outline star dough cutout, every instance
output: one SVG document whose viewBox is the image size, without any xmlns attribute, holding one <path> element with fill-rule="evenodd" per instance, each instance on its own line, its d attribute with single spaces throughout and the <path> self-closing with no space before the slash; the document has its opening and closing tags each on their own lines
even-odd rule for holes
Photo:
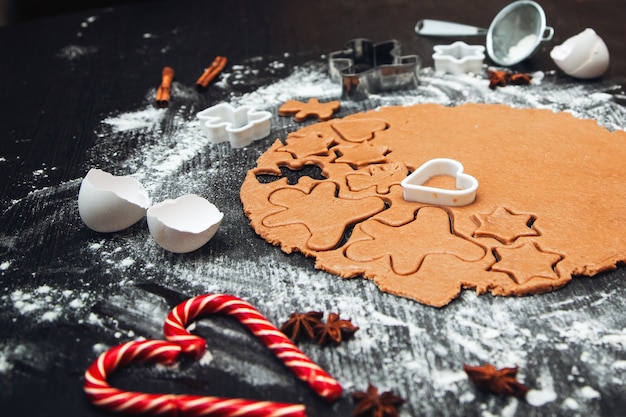
<svg viewBox="0 0 626 417">
<path fill-rule="evenodd" d="M 344 199 L 336 197 L 337 185 L 332 182 L 323 182 L 313 188 L 309 194 L 296 189 L 285 188 L 275 191 L 270 197 L 270 202 L 275 205 L 284 207 L 284 210 L 264 218 L 263 224 L 268 227 L 276 227 L 294 224 L 300 224 L 305 225 L 310 233 L 307 244 L 310 249 L 320 251 L 333 249 L 339 244 L 347 227 L 370 217 L 385 209 L 385 202 L 379 197 L 368 197 L 360 199 Z M 342 224 L 339 228 L 334 222 L 328 222 L 330 218 L 341 219 Z M 314 207 L 317 209 L 309 211 L 310 207 Z M 324 201 L 323 206 L 318 203 Z"/>
<path fill-rule="evenodd" d="M 386 162 L 386 158 L 385 154 L 390 150 L 385 146 L 374 146 L 368 143 L 364 143 L 357 145 L 345 145 L 337 146 L 333 149 L 337 151 L 340 155 L 335 161 L 337 163 L 347 163 L 351 165 L 359 167 L 361 166 Z"/>
<path fill-rule="evenodd" d="M 541 234 L 538 231 L 530 226 L 536 217 L 529 214 L 515 214 L 503 207 L 498 207 L 490 214 L 477 214 L 472 216 L 475 221 L 479 226 L 474 233 L 474 236 L 478 238 L 483 237 L 491 237 L 507 245 L 513 243 L 517 238 L 525 236 L 537 236 Z"/>
<path fill-rule="evenodd" d="M 325 137 L 322 135 L 315 133 L 310 133 L 305 136 L 291 136 L 287 138 L 286 145 L 279 149 L 282 151 L 290 152 L 295 158 L 303 158 L 308 156 L 317 155 L 327 156 L 329 151 L 329 147 L 333 144 L 334 140 L 332 137 Z"/>
<path fill-rule="evenodd" d="M 558 262 L 562 260 L 564 256 L 554 253 L 544 251 L 535 243 L 528 242 L 516 247 L 503 247 L 495 248 L 495 252 L 499 260 L 491 266 L 491 271 L 503 272 L 509 275 L 517 284 L 524 284 L 534 278 L 558 279 L 559 277 L 554 268 Z"/>
<path fill-rule="evenodd" d="M 324 121 L 328 120 L 332 117 L 333 113 L 339 110 L 340 106 L 340 101 L 333 101 L 321 104 L 317 98 L 312 98 L 306 103 L 296 100 L 289 100 L 280 107 L 278 111 L 280 116 L 285 116 L 294 115 L 296 121 L 303 121 L 309 117 L 317 117 L 319 120 Z"/>
<path fill-rule="evenodd" d="M 626 261 L 626 224 L 623 220 L 626 194 L 617 192 L 625 182 L 618 162 L 626 158 L 626 131 L 609 131 L 592 120 L 581 120 L 567 113 L 540 109 L 521 109 L 499 104 L 468 104 L 451 107 L 431 104 L 380 108 L 303 127 L 287 136 L 335 138 L 325 155 L 299 156 L 295 139 L 287 145 L 298 157 L 282 149 L 288 142 L 279 138 L 247 173 L 240 192 L 243 209 L 257 235 L 288 253 L 298 252 L 315 259 L 315 267 L 343 278 L 361 277 L 372 280 L 381 290 L 431 305 L 444 306 L 466 288 L 499 296 L 524 296 L 559 289 L 577 276 L 593 276 L 612 269 Z M 472 204 L 461 207 L 442 207 L 405 201 L 402 187 L 382 168 L 398 162 L 413 171 L 426 161 L 441 157 L 459 158 L 467 164 L 468 171 L 481 180 L 481 190 Z M 363 199 L 367 197 L 380 199 L 385 209 L 361 221 L 339 219 L 341 213 L 317 214 L 331 200 Z M 426 223 L 422 216 L 438 208 L 443 221 L 432 220 L 433 235 L 450 235 L 485 253 L 478 260 L 470 253 L 437 253 L 437 242 L 429 242 L 431 232 L 410 223 Z M 360 167 L 335 161 L 342 155 L 334 149 L 363 144 L 389 147 L 385 161 Z M 309 244 L 320 238 L 323 221 L 333 225 L 333 238 L 316 247 L 331 247 L 326 251 L 312 249 Z M 420 246 L 416 249 L 408 238 L 397 242 L 398 229 L 407 230 L 413 226 L 417 232 L 412 237 Z M 291 203 L 320 192 L 324 198 L 309 198 L 299 215 Z M 548 164 L 537 158 L 536 149 L 544 149 L 546 155 L 560 155 Z M 448 189 L 447 183 L 433 177 L 427 184 Z M 507 120 L 507 135 L 502 135 L 502 126 L 492 120 Z M 547 136 L 568 137 L 568 141 L 545 141 Z M 317 186 L 330 182 L 328 194 L 321 193 Z M 402 250 L 412 252 L 415 259 L 402 258 Z M 527 274 L 523 261 L 524 256 L 530 256 Z M 322 148 L 315 146 L 301 153 L 312 153 Z M 308 221 L 309 216 L 321 225 L 315 228 Z M 585 216 L 576 207 L 589 207 Z M 266 225 L 280 222 L 289 224 L 274 227 Z M 537 175 L 528 176 L 529 166 Z M 562 178 L 568 179 L 567 187 L 563 187 Z M 578 204 L 568 204 L 573 197 Z M 413 274 L 405 273 L 419 267 Z"/>
<path fill-rule="evenodd" d="M 346 257 L 361 262 L 373 261 L 386 256 L 390 257 L 392 269 L 399 275 L 409 275 L 419 270 L 425 256 L 429 254 L 451 254 L 467 261 L 476 261 L 485 256 L 485 249 L 463 238 L 451 233 L 449 214 L 444 210 L 437 207 L 423 207 L 417 213 L 415 220 L 399 227 L 393 227 L 377 221 L 366 222 L 360 225 L 362 231 L 371 237 L 371 240 L 361 240 L 350 245 L 346 250 Z M 389 244 L 389 232 L 394 236 L 393 244 Z"/>
</svg>

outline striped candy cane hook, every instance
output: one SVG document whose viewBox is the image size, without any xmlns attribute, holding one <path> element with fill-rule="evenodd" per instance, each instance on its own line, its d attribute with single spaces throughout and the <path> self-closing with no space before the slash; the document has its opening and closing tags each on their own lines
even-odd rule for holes
<svg viewBox="0 0 626 417">
<path fill-rule="evenodd" d="M 149 415 L 179 417 L 306 417 L 305 406 L 298 404 L 293 404 L 204 396 L 157 394 L 124 391 L 110 386 L 107 381 L 108 376 L 116 370 L 126 365 L 136 362 L 153 361 L 161 363 L 172 363 L 178 359 L 183 349 L 178 344 L 164 341 L 146 340 L 129 342 L 113 348 L 102 354 L 92 364 L 85 373 L 84 390 L 91 402 L 100 408 L 129 415 Z"/>
<path fill-rule="evenodd" d="M 267 346 L 298 378 L 306 383 L 320 396 L 329 401 L 336 401 L 342 394 L 343 390 L 338 382 L 312 361 L 256 309 L 250 304 L 234 296 L 221 294 L 207 294 L 190 299 L 180 304 L 170 312 L 165 322 L 164 329 L 165 336 L 169 341 L 180 345 L 183 353 L 192 355 L 197 358 L 203 355 L 206 345 L 204 339 L 189 333 L 185 328 L 195 319 L 202 315 L 217 314 L 225 314 L 233 317 L 239 321 Z"/>
<path fill-rule="evenodd" d="M 153 340 L 130 342 L 117 346 L 102 354 L 91 365 L 85 373 L 84 389 L 90 401 L 95 405 L 110 411 L 131 414 L 150 414 L 166 416 L 176 415 L 176 403 L 173 395 L 148 394 L 124 391 L 110 386 L 107 381 L 107 377 L 116 370 L 132 362 L 155 361 L 162 363 L 171 363 L 175 361 L 181 352 L 181 346 L 169 342 Z"/>
</svg>

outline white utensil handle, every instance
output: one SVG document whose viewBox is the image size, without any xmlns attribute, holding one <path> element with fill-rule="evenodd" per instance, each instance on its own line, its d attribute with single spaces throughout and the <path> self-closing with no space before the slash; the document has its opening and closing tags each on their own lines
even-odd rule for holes
<svg viewBox="0 0 626 417">
<path fill-rule="evenodd" d="M 445 21 L 429 19 L 424 19 L 417 22 L 415 26 L 415 32 L 420 35 L 427 36 L 467 36 L 484 35 L 487 33 L 487 29 L 477 27 L 468 25 Z"/>
</svg>

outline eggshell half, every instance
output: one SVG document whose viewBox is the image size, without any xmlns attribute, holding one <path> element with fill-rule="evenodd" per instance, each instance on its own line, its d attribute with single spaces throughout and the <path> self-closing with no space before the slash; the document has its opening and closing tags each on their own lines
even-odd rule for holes
<svg viewBox="0 0 626 417">
<path fill-rule="evenodd" d="M 78 198 L 78 204 L 79 214 L 82 220 L 89 228 L 98 232 L 108 233 L 122 230 L 134 224 L 144 216 L 150 204 L 150 200 L 148 194 L 144 188 L 136 179 L 125 176 L 116 176 L 98 169 L 91 169 L 81 182 Z"/>
<path fill-rule="evenodd" d="M 550 53 L 551 57 L 555 63 L 562 71 L 571 76 L 582 79 L 588 79 L 598 77 L 605 73 L 608 68 L 610 61 L 608 49 L 601 37 L 597 35 L 593 29 L 588 28 L 580 33 L 568 39 L 562 44 L 554 47 Z"/>
<path fill-rule="evenodd" d="M 202 197 L 192 194 L 188 194 L 173 200 L 169 199 L 154 205 L 148 209 L 147 220 L 150 233 L 159 245 L 170 252 L 179 253 L 185 253 L 193 251 L 203 246 L 215 235 L 224 216 L 217 207 Z"/>
</svg>

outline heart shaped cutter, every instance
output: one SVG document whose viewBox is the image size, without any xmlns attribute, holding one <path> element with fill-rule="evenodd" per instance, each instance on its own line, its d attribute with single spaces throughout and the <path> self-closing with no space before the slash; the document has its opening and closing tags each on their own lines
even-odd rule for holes
<svg viewBox="0 0 626 417">
<path fill-rule="evenodd" d="M 468 205 L 474 202 L 477 190 L 479 185 L 477 179 L 470 175 L 464 173 L 464 168 L 462 164 L 456 160 L 445 158 L 437 158 L 428 161 L 400 182 L 404 190 L 404 200 L 409 201 L 446 206 L 463 206 Z M 447 189 L 427 186 L 423 185 L 430 179 L 439 175 L 445 175 L 455 177 L 456 181 L 456 190 Z"/>
</svg>

